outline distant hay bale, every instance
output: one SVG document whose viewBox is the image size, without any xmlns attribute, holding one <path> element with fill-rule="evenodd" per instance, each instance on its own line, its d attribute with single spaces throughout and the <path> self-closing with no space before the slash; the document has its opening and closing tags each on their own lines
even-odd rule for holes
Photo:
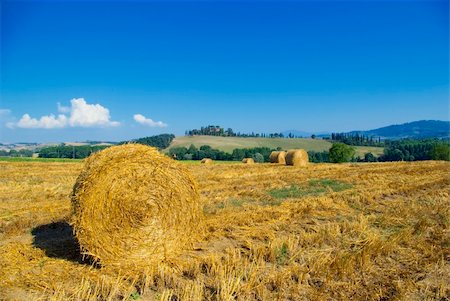
<svg viewBox="0 0 450 301">
<path fill-rule="evenodd" d="M 305 166 L 307 165 L 309 161 L 308 154 L 305 150 L 301 149 L 298 149 L 294 150 L 289 150 L 286 155 L 285 157 L 286 165 L 299 166 Z"/>
<path fill-rule="evenodd" d="M 253 158 L 244 158 L 242 161 L 242 163 L 247 164 L 253 164 L 255 163 Z"/>
<path fill-rule="evenodd" d="M 209 158 L 205 158 L 201 160 L 201 163 L 203 164 L 210 165 L 208 164 L 213 164 L 213 160 Z"/>
<path fill-rule="evenodd" d="M 270 163 L 275 163 L 284 164 L 286 163 L 285 159 L 286 153 L 285 151 L 272 151 L 272 152 L 270 155 Z"/>
<path fill-rule="evenodd" d="M 72 224 L 83 253 L 90 255 L 102 265 L 131 269 L 151 265 L 176 255 L 179 251 L 187 246 L 198 231 L 198 225 L 202 215 L 196 183 L 184 166 L 160 153 L 154 148 L 138 144 L 127 144 L 108 148 L 92 155 L 85 161 L 85 165 L 74 186 L 72 196 L 73 219 Z"/>
</svg>

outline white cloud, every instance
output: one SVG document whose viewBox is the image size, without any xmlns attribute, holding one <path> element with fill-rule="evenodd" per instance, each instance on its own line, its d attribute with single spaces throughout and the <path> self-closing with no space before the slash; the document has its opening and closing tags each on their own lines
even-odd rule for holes
<svg viewBox="0 0 450 301">
<path fill-rule="evenodd" d="M 121 123 L 114 121 L 110 121 L 110 117 L 109 110 L 99 104 L 87 104 L 83 98 L 76 99 L 71 99 L 71 106 L 69 122 L 70 126 L 74 127 L 79 126 L 83 127 L 102 126 L 117 126 Z"/>
<path fill-rule="evenodd" d="M 33 118 L 28 114 L 24 114 L 20 120 L 15 124 L 17 127 L 24 128 L 45 128 L 43 129 L 62 128 L 67 125 L 68 120 L 66 116 L 61 114 L 56 117 L 52 114 L 47 116 L 43 116 L 39 119 Z"/>
<path fill-rule="evenodd" d="M 4 117 L 10 115 L 11 111 L 12 110 L 6 109 L 0 109 L 0 117 Z"/>
<path fill-rule="evenodd" d="M 111 127 L 120 125 L 120 123 L 115 121 L 111 121 L 110 118 L 109 110 L 99 104 L 88 104 L 82 97 L 77 99 L 71 99 L 71 107 L 65 107 L 58 103 L 58 112 L 67 114 L 60 114 L 56 116 L 52 114 L 43 116 L 38 119 L 37 118 L 33 118 L 28 114 L 24 114 L 20 120 L 16 123 L 8 123 L 7 126 L 11 128 L 15 127 L 24 128 L 36 128 L 49 129 L 69 127 Z"/>
<path fill-rule="evenodd" d="M 167 127 L 167 124 L 166 124 L 161 121 L 154 121 L 151 119 L 144 116 L 140 114 L 135 114 L 133 117 L 135 121 L 139 123 L 140 124 L 152 127 L 160 127 L 162 128 Z"/>
</svg>

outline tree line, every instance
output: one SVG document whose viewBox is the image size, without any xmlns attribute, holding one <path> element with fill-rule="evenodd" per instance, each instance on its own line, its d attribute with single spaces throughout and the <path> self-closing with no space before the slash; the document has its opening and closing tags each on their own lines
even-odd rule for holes
<svg viewBox="0 0 450 301">
<path fill-rule="evenodd" d="M 365 154 L 363 158 L 355 155 L 355 150 L 353 147 L 340 142 L 333 143 L 333 145 L 328 153 L 328 157 L 325 153 L 318 153 L 312 154 L 312 162 L 330 162 L 334 163 L 347 162 L 378 162 L 401 161 L 441 160 L 450 161 L 450 142 L 448 141 L 436 139 L 430 139 L 416 140 L 406 139 L 404 140 L 390 141 L 386 142 L 386 146 L 381 156 L 377 157 L 370 152 Z"/>
<path fill-rule="evenodd" d="M 17 150 L 12 149 L 10 150 L 0 150 L 0 157 L 32 157 L 32 156 L 34 152 L 31 150 L 27 149 L 23 149 Z"/>
<path fill-rule="evenodd" d="M 275 150 L 267 147 L 243 148 L 239 149 L 239 148 L 233 150 L 232 153 L 228 153 L 221 150 L 215 149 L 208 145 L 203 145 L 198 148 L 194 145 L 190 145 L 190 148 L 182 147 L 174 147 L 169 150 L 169 155 L 174 158 L 178 160 L 201 160 L 204 158 L 210 158 L 214 160 L 233 161 L 240 161 L 244 158 L 252 157 L 257 163 L 269 162 L 270 153 Z"/>
<path fill-rule="evenodd" d="M 39 157 L 46 158 L 65 158 L 82 159 L 88 157 L 92 153 L 96 152 L 111 146 L 112 145 L 92 145 L 70 146 L 62 144 L 55 146 L 45 147 L 38 150 L 39 154 Z M 173 134 L 162 134 L 160 135 L 140 138 L 138 139 L 120 142 L 119 144 L 132 143 L 137 143 L 146 145 L 158 148 L 160 150 L 167 148 L 175 137 Z M 28 155 L 31 157 L 33 152 Z"/>
<path fill-rule="evenodd" d="M 111 146 L 107 145 L 87 145 L 77 146 L 61 145 L 56 146 L 52 146 L 43 148 L 39 150 L 39 157 L 44 158 L 61 158 L 82 159 L 87 157 L 93 153 L 102 150 Z"/>
<path fill-rule="evenodd" d="M 357 133 L 332 133 L 331 136 L 331 140 L 335 142 L 341 142 L 348 145 L 359 146 L 372 146 L 383 147 L 385 144 L 384 140 L 383 142 L 380 137 L 376 138 Z"/>
<path fill-rule="evenodd" d="M 432 139 L 417 140 L 405 139 L 407 140 L 393 141 L 389 141 L 384 150 L 384 154 L 379 159 L 383 161 L 407 161 L 430 160 L 443 160 L 450 161 L 450 141 L 446 140 Z"/>
<path fill-rule="evenodd" d="M 282 133 L 257 133 L 253 132 L 249 133 L 234 132 L 232 128 L 225 129 L 222 127 L 215 125 L 210 125 L 203 127 L 203 126 L 199 129 L 185 130 L 185 136 L 190 136 L 199 135 L 210 136 L 233 137 L 243 137 L 264 138 L 286 138 Z M 292 136 L 288 138 L 293 138 L 293 136 Z"/>
<path fill-rule="evenodd" d="M 146 137 L 145 137 L 133 140 L 120 142 L 119 144 L 130 143 L 137 143 L 146 145 L 158 148 L 160 150 L 167 148 L 171 143 L 175 137 L 173 134 L 162 134 L 158 135 Z"/>
</svg>

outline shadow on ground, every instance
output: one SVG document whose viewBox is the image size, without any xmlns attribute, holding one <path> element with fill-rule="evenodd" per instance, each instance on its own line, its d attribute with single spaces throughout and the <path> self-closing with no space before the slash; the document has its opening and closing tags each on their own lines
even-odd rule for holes
<svg viewBox="0 0 450 301">
<path fill-rule="evenodd" d="M 56 222 L 35 227 L 32 231 L 33 239 L 33 246 L 42 249 L 48 257 L 64 259 L 83 264 L 93 265 L 93 261 L 91 257 L 81 255 L 79 243 L 74 234 L 72 226 L 66 222 Z"/>
</svg>

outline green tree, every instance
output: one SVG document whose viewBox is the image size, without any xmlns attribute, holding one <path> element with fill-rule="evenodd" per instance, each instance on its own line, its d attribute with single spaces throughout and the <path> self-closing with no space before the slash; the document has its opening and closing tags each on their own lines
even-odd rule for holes
<svg viewBox="0 0 450 301">
<path fill-rule="evenodd" d="M 176 147 L 169 150 L 169 155 L 173 158 L 175 158 L 179 160 L 183 160 L 185 155 L 187 154 L 187 148 L 185 147 Z"/>
<path fill-rule="evenodd" d="M 343 143 L 337 142 L 335 143 L 333 143 L 333 144 L 329 151 L 330 162 L 335 163 L 339 163 L 348 162 L 351 160 L 355 153 L 355 149 L 354 148 Z"/>
<path fill-rule="evenodd" d="M 193 159 L 193 155 L 191 153 L 187 153 L 183 156 L 183 160 L 192 160 Z"/>
<path fill-rule="evenodd" d="M 254 153 L 252 157 L 256 163 L 263 163 L 264 161 L 264 156 L 260 153 Z"/>
<path fill-rule="evenodd" d="M 175 137 L 173 134 L 160 134 L 162 135 L 158 135 L 149 137 L 145 137 L 129 141 L 126 141 L 119 143 L 122 144 L 129 142 L 132 142 L 146 145 L 156 147 L 161 150 L 167 148 Z"/>
<path fill-rule="evenodd" d="M 432 151 L 431 150 L 431 155 L 433 160 L 443 160 L 450 161 L 450 146 L 447 144 L 440 143 L 434 145 Z"/>
<path fill-rule="evenodd" d="M 368 154 L 367 152 L 364 156 L 364 161 L 367 162 L 376 162 L 376 158 L 370 151 Z"/>
</svg>

